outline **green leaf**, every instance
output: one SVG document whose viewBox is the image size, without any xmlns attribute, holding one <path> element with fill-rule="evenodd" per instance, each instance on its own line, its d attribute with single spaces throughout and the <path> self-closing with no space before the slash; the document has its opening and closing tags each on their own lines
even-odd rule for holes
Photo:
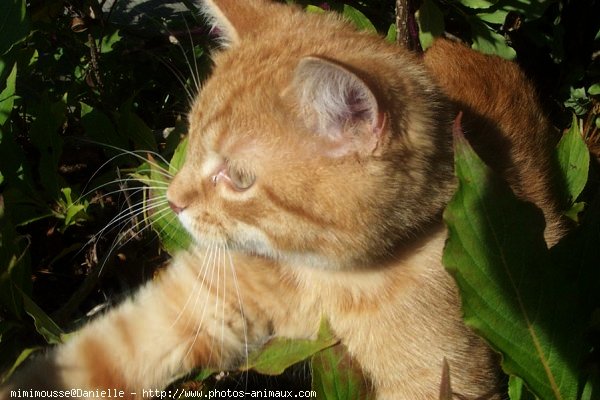
<svg viewBox="0 0 600 400">
<path fill-rule="evenodd" d="M 586 383 L 583 390 L 580 400 L 594 400 L 599 398 L 598 390 L 600 390 L 600 384 L 597 370 L 593 370 L 591 374 Z"/>
<path fill-rule="evenodd" d="M 579 222 L 579 215 L 584 211 L 585 207 L 585 202 L 577 202 L 572 204 L 572 205 L 568 210 L 564 212 L 564 215 L 576 222 Z"/>
<path fill-rule="evenodd" d="M 509 12 L 505 10 L 494 10 L 496 11 L 478 13 L 476 16 L 481 20 L 488 23 L 500 25 L 504 23 Z"/>
<path fill-rule="evenodd" d="M 2 11 L 0 14 L 0 55 L 4 55 L 17 43 L 27 36 L 29 32 L 29 26 L 26 14 L 26 0 L 3 0 L 2 7 Z"/>
<path fill-rule="evenodd" d="M 562 137 L 557 147 L 557 156 L 562 175 L 562 179 L 566 187 L 566 196 L 569 204 L 573 204 L 577 199 L 583 190 L 588 179 L 588 174 L 590 159 L 589 151 L 581 135 L 576 117 L 574 115 L 571 127 Z"/>
<path fill-rule="evenodd" d="M 17 290 L 19 289 L 31 292 L 31 287 L 29 257 L 28 249 L 29 243 L 18 237 L 15 228 L 6 214 L 4 199 L 4 195 L 0 193 L 0 306 L 11 313 L 16 319 L 20 319 L 23 314 L 22 297 Z"/>
<path fill-rule="evenodd" d="M 586 114 L 589 110 L 592 104 L 592 102 L 587 95 L 585 88 L 581 87 L 580 88 L 576 88 L 570 87 L 570 95 L 568 99 L 564 103 L 565 107 L 572 109 L 575 114 L 579 116 Z"/>
<path fill-rule="evenodd" d="M 40 153 L 39 174 L 43 185 L 54 199 L 59 198 L 59 189 L 61 185 L 58 173 L 58 166 L 63 146 L 63 141 L 60 135 L 60 130 L 66 118 L 66 105 L 63 101 L 51 102 L 45 93 L 37 104 L 32 107 L 32 113 L 35 117 L 35 121 L 31 124 L 29 134 L 31 141 Z"/>
<path fill-rule="evenodd" d="M 445 29 L 444 16 L 440 8 L 435 3 L 433 0 L 424 0 L 416 15 L 419 27 L 419 38 L 422 48 L 425 49 L 429 48 L 432 44 L 435 38 L 442 35 Z"/>
<path fill-rule="evenodd" d="M 326 12 L 327 11 L 322 8 L 317 6 L 312 5 L 308 5 L 305 7 L 305 11 L 311 13 L 322 14 Z"/>
<path fill-rule="evenodd" d="M 585 317 L 578 314 L 578 305 L 571 300 L 577 291 L 572 286 L 566 269 L 557 268 L 546 246 L 543 235 L 544 223 L 541 211 L 529 203 L 517 199 L 505 183 L 495 175 L 477 156 L 459 130 L 455 128 L 455 164 L 459 187 L 444 213 L 444 219 L 448 227 L 448 239 L 443 257 L 444 264 L 456 281 L 461 293 L 465 322 L 488 341 L 495 349 L 502 353 L 502 366 L 505 372 L 519 376 L 536 395 L 544 399 L 575 399 L 578 391 L 578 369 L 584 353 L 581 323 Z"/>
<path fill-rule="evenodd" d="M 52 212 L 46 203 L 46 199 L 41 198 L 39 191 L 34 185 L 32 178 L 29 164 L 21 147 L 16 143 L 15 139 L 14 124 L 7 123 L 0 127 L 0 167 L 5 185 L 2 191 L 3 200 L 6 207 L 9 211 L 6 218 L 15 226 L 21 226 L 40 219 L 52 216 Z"/>
<path fill-rule="evenodd" d="M 529 21 L 541 18 L 546 10 L 551 4 L 556 3 L 556 0 L 499 0 L 496 4 L 494 8 L 514 12 L 522 16 L 524 21 Z"/>
<path fill-rule="evenodd" d="M 343 345 L 339 344 L 316 353 L 312 358 L 312 388 L 317 394 L 316 398 L 326 400 L 365 400 L 374 399 L 373 393 L 370 392 L 364 376 L 357 363 L 352 360 Z"/>
<path fill-rule="evenodd" d="M 80 103 L 81 111 L 81 122 L 88 137 L 100 143 L 108 145 L 121 150 L 109 149 L 108 153 L 113 155 L 120 154 L 129 147 L 125 136 L 118 133 L 117 132 L 114 125 L 108 116 L 101 111 L 94 108 L 84 103 Z"/>
<path fill-rule="evenodd" d="M 119 30 L 115 30 L 114 32 L 110 34 L 105 36 L 101 39 L 99 47 L 100 53 L 108 53 L 112 51 L 114 46 L 117 42 L 121 40 L 121 36 L 120 35 Z"/>
<path fill-rule="evenodd" d="M 594 96 L 600 95 L 600 83 L 595 83 L 597 84 L 594 84 L 588 88 L 588 94 Z"/>
<path fill-rule="evenodd" d="M 483 9 L 492 7 L 497 1 L 483 0 L 459 0 L 460 3 L 465 6 L 474 9 Z"/>
<path fill-rule="evenodd" d="M 32 348 L 27 348 L 23 349 L 15 361 L 10 369 L 2 376 L 3 380 L 0 383 L 4 383 L 15 371 L 23 362 L 27 360 L 32 353 L 41 349 L 40 347 L 36 347 Z"/>
<path fill-rule="evenodd" d="M 508 45 L 504 36 L 497 33 L 490 27 L 478 19 L 472 17 L 467 19 L 471 29 L 473 43 L 472 48 L 485 54 L 490 54 L 499 56 L 505 59 L 511 60 L 516 57 L 516 53 L 514 49 Z"/>
<path fill-rule="evenodd" d="M 156 140 L 151 129 L 147 126 L 143 120 L 132 111 L 132 101 L 127 101 L 121 109 L 118 121 L 118 128 L 119 134 L 126 138 L 130 138 L 134 143 L 137 150 L 146 150 L 157 151 L 157 145 Z"/>
<path fill-rule="evenodd" d="M 219 371 L 214 369 L 204 368 L 197 372 L 194 378 L 195 381 L 201 382 L 207 379 Z"/>
<path fill-rule="evenodd" d="M 275 337 L 268 342 L 260 349 L 250 354 L 247 362 L 242 366 L 241 370 L 247 370 L 252 369 L 264 375 L 279 375 L 284 372 L 287 368 L 309 358 L 317 353 L 338 343 L 338 340 L 331 331 L 327 322 L 324 320 L 321 324 L 316 340 L 302 339 L 290 339 Z"/>
<path fill-rule="evenodd" d="M 345 4 L 343 8 L 343 16 L 353 23 L 359 30 L 364 30 L 375 33 L 376 29 L 370 20 L 361 12 L 355 8 L 351 6 Z"/>
<path fill-rule="evenodd" d="M 5 88 L 0 92 L 0 126 L 4 125 L 4 124 L 11 114 L 14 103 L 15 97 L 16 82 L 17 70 L 17 65 L 16 62 L 13 66 L 12 70 L 7 79 Z"/>
<path fill-rule="evenodd" d="M 87 219 L 88 217 L 85 212 L 88 206 L 88 202 L 79 203 L 73 202 L 71 195 L 72 188 L 69 187 L 60 189 L 64 199 L 58 200 L 59 209 L 56 213 L 56 217 L 63 219 L 63 226 L 59 230 L 64 233 L 64 232 L 69 226 L 74 225 Z"/>
<path fill-rule="evenodd" d="M 150 210 L 147 217 L 153 228 L 157 233 L 161 240 L 161 244 L 168 253 L 173 254 L 178 251 L 189 247 L 192 241 L 189 234 L 181 224 L 176 216 L 170 209 L 166 203 L 162 206 L 157 208 L 152 206 L 152 202 L 164 202 L 169 181 L 169 177 L 181 167 L 185 159 L 187 141 L 185 139 L 176 149 L 172 158 L 170 165 L 166 166 L 150 157 L 147 163 L 142 164 L 132 176 L 150 188 L 148 196 L 144 200 L 146 209 Z"/>
<path fill-rule="evenodd" d="M 23 302 L 26 313 L 32 317 L 37 331 L 41 335 L 42 335 L 49 344 L 58 344 L 62 343 L 61 335 L 65 334 L 56 324 L 31 298 L 21 291 L 21 295 L 23 296 Z"/>
<path fill-rule="evenodd" d="M 385 40 L 390 43 L 396 43 L 397 39 L 397 32 L 396 25 L 394 24 L 390 24 L 390 26 L 386 35 Z"/>
<path fill-rule="evenodd" d="M 509 377 L 508 389 L 508 393 L 510 400 L 535 400 L 536 398 L 527 388 L 524 383 L 522 379 L 513 375 Z"/>
<path fill-rule="evenodd" d="M 169 164 L 169 173 L 174 175 L 183 167 L 186 157 L 187 153 L 187 149 L 188 139 L 184 138 L 180 143 L 175 150 Z"/>
</svg>

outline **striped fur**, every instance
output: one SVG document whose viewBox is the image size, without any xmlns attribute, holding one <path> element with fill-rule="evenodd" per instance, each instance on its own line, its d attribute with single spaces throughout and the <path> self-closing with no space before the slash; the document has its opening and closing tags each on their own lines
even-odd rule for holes
<svg viewBox="0 0 600 400">
<path fill-rule="evenodd" d="M 247 353 L 274 336 L 301 338 L 314 336 L 323 315 L 368 376 L 379 399 L 433 399 L 438 397 L 444 358 L 449 362 L 454 391 L 468 398 L 501 399 L 500 379 L 496 356 L 462 322 L 458 290 L 440 263 L 446 234 L 440 215 L 455 189 L 450 128 L 457 112 L 462 109 L 467 135 L 486 160 L 506 177 L 518 194 L 542 207 L 548 222 L 547 239 L 551 243 L 561 236 L 560 218 L 551 183 L 550 153 L 553 143 L 550 128 L 535 99 L 534 90 L 514 64 L 474 52 L 455 43 L 440 41 L 422 58 L 351 27 L 335 15 L 309 15 L 296 8 L 261 0 L 206 0 L 203 9 L 223 34 L 226 49 L 214 55 L 214 71 L 190 111 L 190 140 L 186 163 L 168 188 L 168 199 L 198 246 L 175 257 L 170 268 L 131 299 L 82 328 L 70 341 L 27 366 L 8 387 L 42 387 L 119 388 L 140 394 L 140 388 L 158 389 L 196 367 L 233 368 L 243 363 Z"/>
</svg>

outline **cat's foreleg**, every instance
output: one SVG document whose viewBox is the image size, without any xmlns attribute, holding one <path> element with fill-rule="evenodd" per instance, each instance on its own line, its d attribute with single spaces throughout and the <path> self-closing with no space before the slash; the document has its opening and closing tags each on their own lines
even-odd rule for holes
<svg viewBox="0 0 600 400">
<path fill-rule="evenodd" d="M 0 389 L 0 400 L 9 399 L 10 390 L 58 390 L 67 389 L 123 391 L 125 397 L 142 398 L 150 390 L 162 389 L 171 381 L 197 367 L 224 368 L 233 367 L 243 359 L 249 347 L 260 345 L 269 336 L 271 323 L 257 302 L 244 301 L 250 288 L 234 273 L 233 266 L 226 263 L 204 262 L 197 256 L 181 255 L 159 277 L 145 286 L 134 296 L 77 331 L 67 342 L 55 348 L 42 357 L 37 358 L 15 376 L 5 388 Z"/>
</svg>

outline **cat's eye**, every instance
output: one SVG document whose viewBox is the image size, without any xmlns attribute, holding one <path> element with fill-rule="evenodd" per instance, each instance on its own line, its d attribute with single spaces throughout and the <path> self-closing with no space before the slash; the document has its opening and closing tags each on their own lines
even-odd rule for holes
<svg viewBox="0 0 600 400">
<path fill-rule="evenodd" d="M 239 191 L 244 191 L 250 188 L 254 183 L 256 179 L 254 175 L 248 171 L 230 166 L 228 168 L 228 173 L 230 181 L 235 189 Z"/>
</svg>

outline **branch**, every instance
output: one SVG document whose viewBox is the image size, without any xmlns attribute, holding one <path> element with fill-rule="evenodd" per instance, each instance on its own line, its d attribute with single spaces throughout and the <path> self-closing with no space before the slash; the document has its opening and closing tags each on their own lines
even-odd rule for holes
<svg viewBox="0 0 600 400">
<path fill-rule="evenodd" d="M 395 10 L 396 18 L 396 23 L 397 43 L 406 48 L 413 51 L 418 48 L 418 42 L 411 31 L 411 27 L 414 29 L 416 22 L 414 18 L 411 0 L 396 0 L 396 6 Z"/>
</svg>

